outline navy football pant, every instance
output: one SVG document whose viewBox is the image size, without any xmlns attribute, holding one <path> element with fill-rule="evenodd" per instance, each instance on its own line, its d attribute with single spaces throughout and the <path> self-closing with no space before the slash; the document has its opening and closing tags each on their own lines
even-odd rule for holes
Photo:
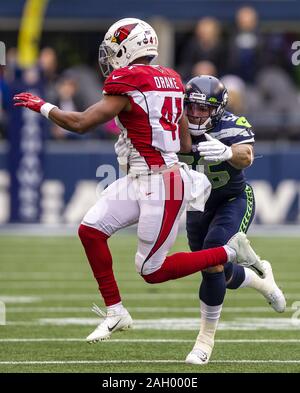
<svg viewBox="0 0 300 393">
<path fill-rule="evenodd" d="M 236 233 L 241 231 L 246 233 L 253 219 L 255 211 L 255 201 L 252 188 L 247 184 L 245 189 L 241 194 L 236 197 L 226 200 L 214 209 L 203 212 L 195 211 L 187 211 L 187 232 L 190 249 L 194 251 L 220 246 L 226 244 L 231 237 Z M 236 289 L 241 285 L 245 278 L 245 273 L 243 268 L 235 264 L 227 263 L 224 267 L 224 272 L 202 272 L 203 279 L 199 291 L 199 297 L 206 305 L 215 306 L 222 304 L 225 296 L 226 288 L 232 289 Z"/>
<path fill-rule="evenodd" d="M 188 211 L 186 226 L 189 245 L 192 251 L 196 251 L 225 245 L 234 234 L 240 231 L 246 233 L 253 219 L 255 211 L 255 201 L 253 191 L 250 185 L 247 184 L 244 191 L 238 196 L 225 201 L 213 210 L 211 209 L 203 212 L 197 211 Z"/>
</svg>

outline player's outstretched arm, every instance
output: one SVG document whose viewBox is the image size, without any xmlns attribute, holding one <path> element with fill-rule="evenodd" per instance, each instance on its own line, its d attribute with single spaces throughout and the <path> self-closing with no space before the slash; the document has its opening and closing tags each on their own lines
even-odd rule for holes
<svg viewBox="0 0 300 393">
<path fill-rule="evenodd" d="M 253 161 L 253 148 L 251 144 L 244 143 L 240 144 L 235 144 L 228 146 L 206 133 L 204 134 L 207 140 L 207 141 L 198 143 L 197 148 L 199 152 L 200 156 L 204 157 L 205 160 L 209 162 L 220 162 L 227 161 L 235 168 L 240 170 L 245 168 L 251 165 Z"/>
<path fill-rule="evenodd" d="M 39 97 L 33 95 L 29 93 L 21 93 L 14 96 L 15 106 L 25 107 L 41 114 L 53 121 L 54 123 L 63 128 L 70 131 L 81 134 L 85 133 L 95 126 L 106 122 L 112 119 L 120 113 L 121 111 L 130 109 L 130 104 L 128 98 L 124 96 L 114 96 L 106 95 L 97 103 L 91 106 L 83 112 L 63 111 L 57 107 L 49 103 L 47 103 Z"/>
</svg>

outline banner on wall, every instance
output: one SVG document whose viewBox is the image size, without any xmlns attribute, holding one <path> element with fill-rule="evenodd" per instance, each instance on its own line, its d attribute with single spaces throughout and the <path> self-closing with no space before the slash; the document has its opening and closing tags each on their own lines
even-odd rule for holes
<svg viewBox="0 0 300 393">
<path fill-rule="evenodd" d="M 8 130 L 8 136 L 10 148 L 8 155 L 8 169 L 10 177 L 10 222 L 34 223 L 40 221 L 41 211 L 41 187 L 43 182 L 44 174 L 44 124 L 45 120 L 38 114 L 23 108 L 11 109 L 10 120 Z M 22 90 L 16 85 L 12 93 L 22 91 L 29 91 L 40 96 L 42 92 L 42 88 L 36 85 L 34 90 L 30 87 L 22 85 Z"/>
<path fill-rule="evenodd" d="M 67 144 L 56 148 L 54 143 L 43 154 L 44 146 L 38 124 L 38 118 L 24 118 L 24 113 L 19 121 L 25 122 L 20 128 L 22 135 L 19 143 L 17 137 L 12 140 L 13 148 L 10 155 L 11 168 L 9 173 L 5 163 L 7 158 L 5 153 L 0 154 L 0 223 L 6 223 L 8 218 L 9 198 L 11 202 L 11 220 L 15 222 L 39 222 L 55 224 L 60 223 L 75 224 L 81 221 L 83 216 L 88 209 L 96 200 L 102 188 L 116 179 L 120 175 L 112 143 L 91 142 L 88 149 L 83 148 L 83 144 L 78 143 L 76 148 Z M 298 169 L 300 160 L 300 148 L 287 151 L 274 151 L 263 153 L 263 157 L 257 160 L 247 171 L 247 178 L 253 187 L 256 199 L 256 212 L 255 223 L 260 224 L 300 224 L 300 173 Z"/>
</svg>

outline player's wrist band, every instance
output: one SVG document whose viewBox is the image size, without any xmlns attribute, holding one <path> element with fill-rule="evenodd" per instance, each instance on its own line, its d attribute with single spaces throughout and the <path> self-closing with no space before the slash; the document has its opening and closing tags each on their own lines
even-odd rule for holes
<svg viewBox="0 0 300 393">
<path fill-rule="evenodd" d="M 46 103 L 42 105 L 40 109 L 40 113 L 45 117 L 48 119 L 49 118 L 49 114 L 52 109 L 54 108 L 58 108 L 58 107 L 54 105 L 49 103 Z"/>
</svg>

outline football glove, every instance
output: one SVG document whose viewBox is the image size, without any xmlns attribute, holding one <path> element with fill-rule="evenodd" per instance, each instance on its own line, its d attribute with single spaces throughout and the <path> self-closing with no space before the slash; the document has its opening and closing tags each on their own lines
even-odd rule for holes
<svg viewBox="0 0 300 393">
<path fill-rule="evenodd" d="M 41 108 L 46 102 L 42 99 L 41 98 L 30 93 L 22 93 L 16 94 L 13 98 L 14 102 L 15 100 L 14 106 L 19 107 L 17 106 L 22 106 L 30 109 L 34 111 L 39 113 L 41 112 Z"/>
<path fill-rule="evenodd" d="M 16 94 L 13 98 L 14 102 L 15 100 L 14 106 L 19 107 L 24 107 L 41 114 L 48 119 L 49 118 L 49 114 L 52 109 L 57 108 L 57 106 L 47 103 L 42 99 L 41 98 L 30 93 L 24 92 L 26 93 L 22 93 Z"/>
<path fill-rule="evenodd" d="M 120 165 L 124 165 L 127 164 L 128 158 L 128 157 L 130 154 L 130 148 L 127 141 L 126 140 L 122 134 L 120 134 L 118 139 L 114 146 L 115 147 L 115 151 L 118 157 L 117 158 L 118 161 Z"/>
<path fill-rule="evenodd" d="M 201 157 L 203 157 L 205 161 L 212 162 L 226 161 L 231 159 L 233 155 L 231 147 L 224 144 L 218 140 L 214 138 L 212 138 L 209 134 L 205 133 L 205 138 L 206 136 L 207 141 L 198 143 L 197 148 L 199 152 Z"/>
<path fill-rule="evenodd" d="M 127 157 L 130 153 L 130 148 L 127 143 L 125 138 L 124 138 L 122 134 L 120 134 L 118 139 L 114 146 L 116 154 L 120 157 Z"/>
</svg>

